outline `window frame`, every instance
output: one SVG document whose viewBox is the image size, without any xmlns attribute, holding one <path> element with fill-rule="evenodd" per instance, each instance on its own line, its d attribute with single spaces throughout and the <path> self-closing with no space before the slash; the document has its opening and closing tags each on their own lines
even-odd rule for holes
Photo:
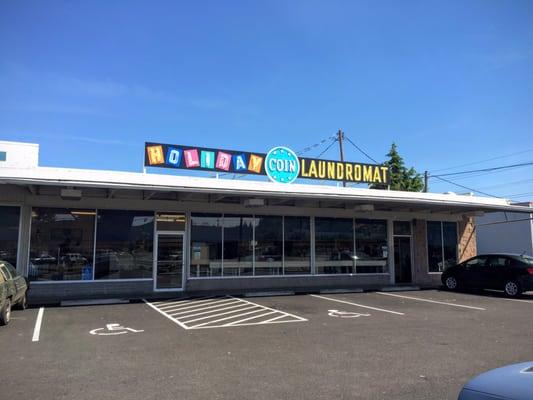
<svg viewBox="0 0 533 400">
<path fill-rule="evenodd" d="M 459 264 L 459 249 L 458 251 L 459 243 L 459 225 L 457 221 L 437 220 L 426 220 L 426 233 L 425 237 L 426 241 L 426 257 L 428 274 L 441 274 L 444 272 L 444 268 L 442 271 L 430 271 L 429 249 L 428 238 L 428 222 L 435 222 L 440 223 L 441 245 L 441 259 L 444 267 L 444 262 L 445 258 L 444 253 L 444 223 L 447 222 L 454 223 L 456 228 L 456 239 L 455 254 L 456 264 Z"/>
<path fill-rule="evenodd" d="M 19 272 L 24 270 L 20 262 L 21 251 L 22 233 L 22 205 L 18 204 L 0 203 L 0 207 L 13 207 L 19 209 L 19 216 L 17 242 L 16 264 L 14 265 L 15 269 Z M 30 219 L 30 235 L 31 233 L 31 217 Z M 28 246 L 28 261 L 29 259 L 29 244 Z"/>
</svg>

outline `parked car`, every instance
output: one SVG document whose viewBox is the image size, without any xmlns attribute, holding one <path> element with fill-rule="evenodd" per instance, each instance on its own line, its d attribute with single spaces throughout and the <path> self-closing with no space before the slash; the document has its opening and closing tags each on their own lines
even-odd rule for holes
<svg viewBox="0 0 533 400">
<path fill-rule="evenodd" d="M 529 400 L 533 399 L 533 362 L 525 362 L 494 369 L 479 375 L 471 380 L 464 386 L 459 395 L 458 400 Z"/>
<path fill-rule="evenodd" d="M 29 287 L 27 280 L 16 272 L 15 268 L 12 265 L 5 261 L 0 261 L 0 325 L 7 325 L 10 320 L 12 306 L 17 306 L 21 309 L 25 309 L 27 306 L 27 299 L 26 295 Z"/>
<path fill-rule="evenodd" d="M 509 254 L 484 254 L 469 259 L 459 264 L 450 267 L 445 270 L 441 277 L 442 282 L 445 287 L 450 290 L 455 290 L 459 288 L 473 288 L 503 290 L 507 296 L 513 297 L 517 297 L 525 291 L 533 290 L 533 257 L 525 255 Z"/>
</svg>

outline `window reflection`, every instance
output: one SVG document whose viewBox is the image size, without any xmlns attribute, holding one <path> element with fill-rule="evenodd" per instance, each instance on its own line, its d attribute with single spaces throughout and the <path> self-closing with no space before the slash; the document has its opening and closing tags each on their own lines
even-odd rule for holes
<svg viewBox="0 0 533 400">
<path fill-rule="evenodd" d="M 282 274 L 283 240 L 283 230 L 282 217 L 274 216 L 255 216 L 255 275 L 278 275 Z"/>
<path fill-rule="evenodd" d="M 222 214 L 193 214 L 191 217 L 191 241 L 190 274 L 192 276 L 201 277 L 222 276 Z"/>
<path fill-rule="evenodd" d="M 427 226 L 428 263 L 428 270 L 431 272 L 442 272 L 449 266 L 455 265 L 457 261 L 457 222 L 452 222 L 428 221 Z"/>
<path fill-rule="evenodd" d="M 0 209 L 0 260 L 6 261 L 15 266 L 17 265 L 17 251 L 18 247 L 19 225 L 20 207 L 1 207 Z"/>
<path fill-rule="evenodd" d="M 225 214 L 223 218 L 224 240 L 224 248 L 223 255 L 224 259 L 223 266 L 223 276 L 230 276 L 253 275 L 253 217 L 239 216 Z"/>
<path fill-rule="evenodd" d="M 309 274 L 311 269 L 310 266 L 310 217 L 284 217 L 284 274 Z"/>
<path fill-rule="evenodd" d="M 33 208 L 32 212 L 30 250 L 29 280 L 92 280 L 94 229 L 95 210 L 81 210 L 50 208 Z"/>
<path fill-rule="evenodd" d="M 356 219 L 355 224 L 356 248 L 356 273 L 384 273 L 388 272 L 387 259 L 388 261 L 387 220 Z"/>
<path fill-rule="evenodd" d="M 152 278 L 153 257 L 154 213 L 146 211 L 99 210 L 96 242 L 95 279 L 129 279 Z"/>
<path fill-rule="evenodd" d="M 342 274 L 355 272 L 355 259 L 353 253 L 353 245 L 354 241 L 353 228 L 353 219 L 323 218 L 315 218 L 315 250 L 316 270 L 318 274 Z"/>
</svg>

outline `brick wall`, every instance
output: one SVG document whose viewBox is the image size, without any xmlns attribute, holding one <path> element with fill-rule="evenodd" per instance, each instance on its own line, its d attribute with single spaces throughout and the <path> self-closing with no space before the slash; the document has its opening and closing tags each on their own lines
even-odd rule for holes
<svg viewBox="0 0 533 400">
<path fill-rule="evenodd" d="M 474 218 L 470 217 L 464 216 L 458 224 L 458 254 L 459 262 L 461 262 L 476 255 L 477 253 L 477 247 L 475 227 L 474 222 Z"/>
</svg>

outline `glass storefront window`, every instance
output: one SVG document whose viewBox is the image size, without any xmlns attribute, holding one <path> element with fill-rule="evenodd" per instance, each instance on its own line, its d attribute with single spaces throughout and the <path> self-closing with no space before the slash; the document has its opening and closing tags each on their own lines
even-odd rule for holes
<svg viewBox="0 0 533 400">
<path fill-rule="evenodd" d="M 354 242 L 353 223 L 353 219 L 327 218 L 315 218 L 315 254 L 316 272 L 319 274 L 343 274 L 355 272 L 355 261 L 353 251 Z"/>
<path fill-rule="evenodd" d="M 255 275 L 282 275 L 283 244 L 283 224 L 282 217 L 276 216 L 256 216 L 254 225 L 255 227 Z"/>
<path fill-rule="evenodd" d="M 191 243 L 190 266 L 190 275 L 193 277 L 209 277 L 222 275 L 222 214 L 193 214 L 191 217 Z"/>
<path fill-rule="evenodd" d="M 152 278 L 153 260 L 154 218 L 154 212 L 148 211 L 114 210 L 99 210 L 97 220 L 96 248 L 95 259 L 95 279 L 129 279 Z"/>
<path fill-rule="evenodd" d="M 32 213 L 31 227 L 29 277 L 30 280 L 91 280 L 93 272 L 94 228 L 95 210 L 87 210 L 50 208 L 33 208 Z"/>
<path fill-rule="evenodd" d="M 443 272 L 448 266 L 455 265 L 457 261 L 457 222 L 452 222 L 428 221 L 427 226 L 428 265 L 429 272 Z"/>
<path fill-rule="evenodd" d="M 234 276 L 253 275 L 253 233 L 254 219 L 250 216 L 241 216 L 224 214 L 223 219 L 223 236 L 224 240 L 223 249 L 223 276 Z"/>
<path fill-rule="evenodd" d="M 411 223 L 408 221 L 394 221 L 393 226 L 393 231 L 394 235 L 409 236 L 411 235 Z"/>
<path fill-rule="evenodd" d="M 0 260 L 6 261 L 15 266 L 17 265 L 17 255 L 19 231 L 20 208 L 11 206 L 0 206 Z"/>
<path fill-rule="evenodd" d="M 388 251 L 387 228 L 387 220 L 356 219 L 355 223 L 356 261 L 356 273 L 384 273 L 388 272 Z"/>
<path fill-rule="evenodd" d="M 310 262 L 310 217 L 284 217 L 284 274 L 288 275 L 293 274 L 310 274 L 311 269 Z"/>
</svg>

